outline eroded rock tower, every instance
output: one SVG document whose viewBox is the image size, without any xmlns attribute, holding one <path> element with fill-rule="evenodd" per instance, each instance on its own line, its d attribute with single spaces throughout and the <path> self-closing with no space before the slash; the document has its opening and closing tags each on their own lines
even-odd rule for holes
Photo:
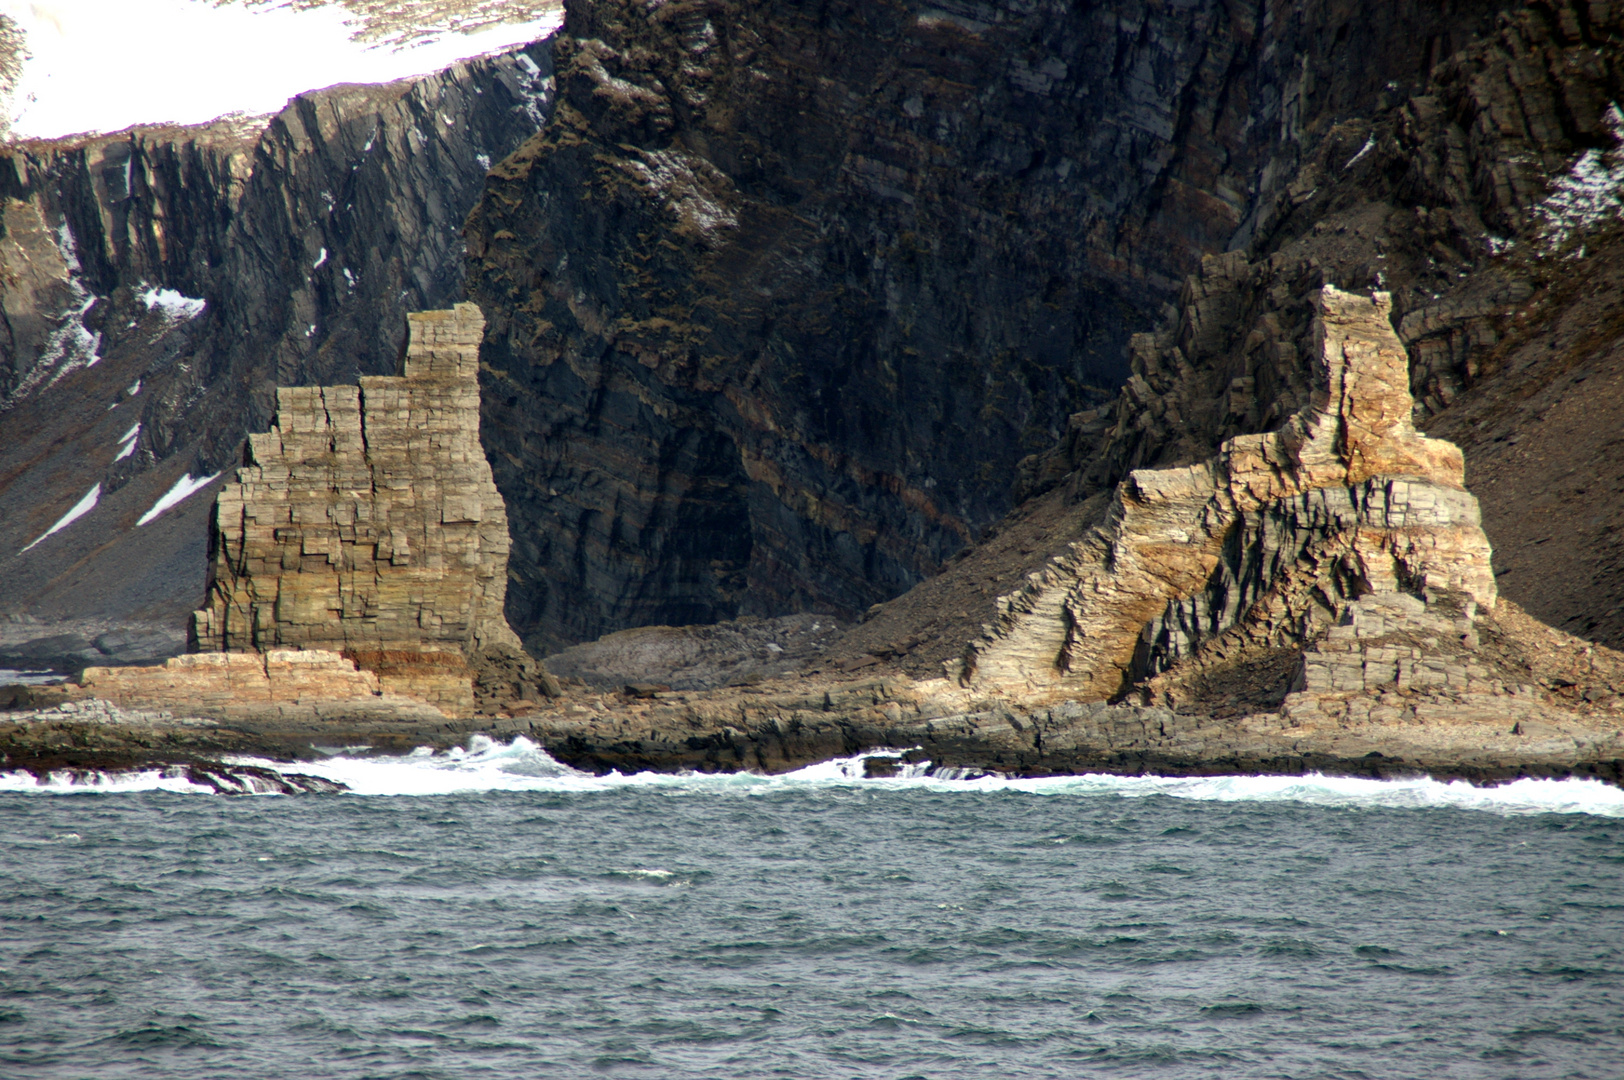
<svg viewBox="0 0 1624 1080">
<path fill-rule="evenodd" d="M 292 648 L 340 652 L 377 675 L 384 690 L 418 697 L 458 716 L 474 709 L 470 666 L 491 649 L 519 655 L 520 645 L 503 617 L 510 538 L 507 515 L 479 440 L 478 353 L 485 323 L 476 304 L 462 303 L 452 310 L 412 313 L 402 376 L 360 378 L 358 386 L 280 388 L 272 430 L 249 436 L 248 461 L 217 501 L 206 606 L 193 616 L 194 652 L 237 652 Z"/>
</svg>

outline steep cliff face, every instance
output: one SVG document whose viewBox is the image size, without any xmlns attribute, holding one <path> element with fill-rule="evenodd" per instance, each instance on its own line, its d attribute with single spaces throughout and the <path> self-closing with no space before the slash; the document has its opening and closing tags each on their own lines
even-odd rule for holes
<svg viewBox="0 0 1624 1080">
<path fill-rule="evenodd" d="M 0 240 L 0 613 L 61 621 L 88 639 L 111 620 L 156 623 L 178 631 L 202 594 L 210 484 L 195 485 L 237 463 L 244 434 L 266 427 L 279 386 L 344 383 L 398 369 L 407 310 L 445 306 L 460 298 L 465 259 L 459 230 L 489 167 L 541 127 L 551 106 L 550 53 L 544 44 L 455 65 L 435 76 L 382 86 L 341 86 L 299 97 L 275 117 L 11 146 L 0 158 L 5 230 Z M 93 510 L 23 552 L 89 492 L 96 492 Z M 188 478 L 198 492 L 157 518 L 148 515 L 160 498 Z M 0 629 L 14 637 L 29 633 L 27 622 Z M 98 655 L 86 639 L 76 646 L 91 661 Z"/>
<path fill-rule="evenodd" d="M 1478 608 L 1493 608 L 1496 592 L 1476 501 L 1464 488 L 1463 459 L 1456 446 L 1418 434 L 1413 427 L 1407 357 L 1389 322 L 1390 300 L 1384 293 L 1365 299 L 1327 287 L 1318 299 L 1310 403 L 1277 432 L 1230 438 L 1208 462 L 1180 468 L 1134 471 L 1117 489 L 1107 520 L 1001 600 L 998 620 L 967 651 L 960 679 L 1012 691 L 1105 700 L 1117 698 L 1133 686 L 1227 644 L 1232 653 L 1248 645 L 1286 649 L 1317 640 L 1365 596 L 1390 597 L 1432 612 L 1436 622 L 1462 621 L 1468 630 Z"/>
<path fill-rule="evenodd" d="M 1258 231 L 1330 118 L 1377 106 L 1467 37 L 1492 4 L 1198 3 L 1174 5 L 679 0 L 662 4 L 606 0 L 570 6 L 556 50 L 560 102 L 554 123 L 496 169 L 469 225 L 470 292 L 490 316 L 485 432 L 517 536 L 509 615 L 534 646 L 547 649 L 625 626 L 805 610 L 856 612 L 919 581 L 1009 509 L 1019 460 L 1055 441 L 1078 408 L 1101 402 L 1124 377 L 1127 335 L 1148 327 L 1201 257 Z"/>
<path fill-rule="evenodd" d="M 1385 289 L 1394 296 L 1394 323 L 1415 360 L 1412 373 L 1422 414 L 1435 415 L 1497 367 L 1487 358 L 1502 337 L 1496 318 L 1533 295 L 1535 265 L 1548 255 L 1570 254 L 1617 216 L 1619 199 L 1606 193 L 1611 157 L 1623 131 L 1616 103 L 1624 88 L 1617 48 L 1624 35 L 1624 7 L 1571 3 L 1535 4 L 1501 18 L 1493 33 L 1444 58 L 1416 90 L 1325 128 L 1285 190 L 1259 210 L 1251 242 L 1203 264 L 1185 283 L 1171 319 L 1154 334 L 1135 338 L 1130 351 L 1134 371 L 1124 395 L 1106 415 L 1078 417 L 1066 469 L 1092 465 L 1091 480 L 1106 486 L 1135 466 L 1203 455 L 1224 436 L 1268 427 L 1301 405 L 1315 296 L 1322 284 Z M 1586 181 L 1573 175 L 1574 168 L 1595 173 Z"/>
</svg>

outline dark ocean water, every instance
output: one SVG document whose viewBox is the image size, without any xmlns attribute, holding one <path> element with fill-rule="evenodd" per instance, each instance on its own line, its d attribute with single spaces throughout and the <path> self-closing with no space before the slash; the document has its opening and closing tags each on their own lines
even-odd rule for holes
<svg viewBox="0 0 1624 1080">
<path fill-rule="evenodd" d="M 489 749 L 482 761 L 332 766 L 383 791 L 473 787 L 453 794 L 227 797 L 138 788 L 79 794 L 0 793 L 0 1077 L 504 1077 L 1624 1077 L 1624 816 L 1620 793 L 1586 784 L 1540 784 L 1488 795 L 1458 787 L 1325 781 L 857 781 L 834 765 L 786 779 L 707 778 L 604 782 L 567 774 L 523 746 Z"/>
</svg>

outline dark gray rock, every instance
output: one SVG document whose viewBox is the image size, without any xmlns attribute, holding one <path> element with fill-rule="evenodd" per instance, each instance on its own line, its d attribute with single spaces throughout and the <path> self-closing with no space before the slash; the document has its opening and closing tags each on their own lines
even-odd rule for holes
<svg viewBox="0 0 1624 1080">
<path fill-rule="evenodd" d="M 485 440 L 515 528 L 509 620 L 538 653 L 627 627 L 818 611 L 850 619 L 924 579 L 1010 509 L 1021 458 L 1054 444 L 1076 411 L 1102 404 L 1126 377 L 1129 333 L 1150 327 L 1200 260 L 1270 226 L 1274 204 L 1334 120 L 1373 109 L 1478 28 L 1497 4 L 1300 4 L 1287 13 L 1264 3 L 875 2 L 871 0 L 769 0 L 763 3 L 598 0 L 570 4 L 556 50 L 560 103 L 553 124 L 495 170 L 469 225 L 470 293 L 488 314 Z"/>
</svg>

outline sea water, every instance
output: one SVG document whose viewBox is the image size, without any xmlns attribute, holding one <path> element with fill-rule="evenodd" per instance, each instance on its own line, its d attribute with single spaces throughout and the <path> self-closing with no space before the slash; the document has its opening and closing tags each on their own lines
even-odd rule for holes
<svg viewBox="0 0 1624 1080">
<path fill-rule="evenodd" d="M 226 798 L 161 773 L 41 784 L 24 775 L 0 783 L 0 1077 L 478 1078 L 591 1077 L 1618 1077 L 1624 1074 L 1624 792 L 1590 782 L 1523 782 L 1489 790 L 1427 781 L 1249 778 L 950 779 L 913 766 L 897 779 L 864 779 L 862 761 L 833 762 L 786 776 L 590 776 L 562 767 L 529 743 L 477 740 L 467 751 L 378 761 L 335 746 L 329 760 L 297 768 L 346 782 L 354 795 Z"/>
</svg>

